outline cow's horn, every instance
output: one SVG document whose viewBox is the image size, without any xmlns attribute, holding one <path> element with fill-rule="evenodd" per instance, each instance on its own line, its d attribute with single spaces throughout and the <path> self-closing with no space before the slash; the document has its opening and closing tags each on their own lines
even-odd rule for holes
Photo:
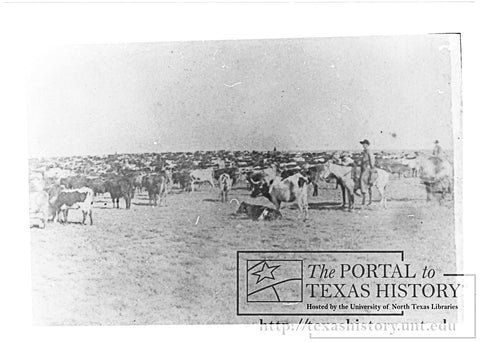
<svg viewBox="0 0 480 342">
<path fill-rule="evenodd" d="M 259 181 L 255 181 L 251 179 L 250 178 L 250 182 L 255 185 L 257 185 L 261 182 Z"/>
<path fill-rule="evenodd" d="M 230 200 L 230 204 L 233 202 L 231 201 L 236 201 L 238 205 L 240 205 L 239 201 L 236 199 L 234 198 Z"/>
</svg>

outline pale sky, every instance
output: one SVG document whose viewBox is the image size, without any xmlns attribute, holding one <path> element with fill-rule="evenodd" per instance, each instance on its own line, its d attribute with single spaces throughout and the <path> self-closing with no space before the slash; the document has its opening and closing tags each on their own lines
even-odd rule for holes
<svg viewBox="0 0 480 342">
<path fill-rule="evenodd" d="M 417 36 L 218 41 L 108 45 L 89 45 L 52 48 L 38 57 L 33 65 L 28 87 L 29 153 L 30 157 L 121 153 L 207 150 L 273 150 L 347 150 L 360 149 L 359 140 L 370 139 L 373 149 L 430 149 L 437 138 L 445 149 L 452 149 L 451 74 L 450 49 L 459 47 L 450 43 L 459 39 L 456 35 L 423 35 Z"/>
</svg>

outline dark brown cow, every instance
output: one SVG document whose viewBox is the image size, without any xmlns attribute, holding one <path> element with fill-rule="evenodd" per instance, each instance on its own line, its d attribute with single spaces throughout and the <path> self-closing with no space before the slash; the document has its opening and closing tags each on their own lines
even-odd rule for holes
<svg viewBox="0 0 480 342">
<path fill-rule="evenodd" d="M 167 189 L 168 177 L 163 173 L 160 174 L 154 174 L 148 175 L 142 180 L 148 193 L 149 199 L 149 205 L 153 206 L 157 206 L 158 197 L 160 197 L 160 206 L 163 200 L 165 207 L 166 205 Z"/>
<path fill-rule="evenodd" d="M 87 184 L 86 186 L 92 189 L 94 193 L 94 196 L 97 196 L 99 194 L 105 194 L 103 193 L 107 192 L 105 186 L 105 181 L 100 178 L 90 178 L 87 180 Z"/>
<path fill-rule="evenodd" d="M 106 191 L 110 193 L 114 208 L 119 208 L 119 201 L 122 197 L 125 199 L 126 209 L 130 209 L 131 204 L 131 200 L 134 196 L 134 188 L 132 179 L 124 176 L 125 177 L 114 178 L 109 180 L 104 183 Z"/>
<path fill-rule="evenodd" d="M 174 172 L 173 171 L 172 178 L 172 182 L 174 185 L 178 185 L 179 188 L 185 190 L 186 188 L 187 190 L 190 185 L 190 176 L 189 171 L 185 170 L 184 171 Z"/>
<path fill-rule="evenodd" d="M 270 167 L 272 168 L 268 168 L 261 170 L 252 171 L 247 173 L 246 177 L 247 183 L 247 187 L 249 190 L 253 190 L 257 185 L 263 182 L 269 183 L 272 180 L 276 177 L 276 168 Z"/>
<path fill-rule="evenodd" d="M 248 218 L 249 218 L 255 221 L 258 220 L 270 220 L 277 219 L 282 217 L 281 213 L 277 210 L 263 206 L 264 205 L 258 205 L 250 204 L 242 201 L 236 213 L 239 214 L 246 214 Z"/>
</svg>

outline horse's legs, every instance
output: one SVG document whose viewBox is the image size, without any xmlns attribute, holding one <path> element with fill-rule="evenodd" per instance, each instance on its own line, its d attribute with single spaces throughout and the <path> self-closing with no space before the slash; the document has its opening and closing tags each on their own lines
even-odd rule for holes
<svg viewBox="0 0 480 342">
<path fill-rule="evenodd" d="M 308 206 L 308 202 L 307 197 L 305 197 L 303 205 L 304 205 L 305 219 L 304 217 L 305 222 L 308 218 L 308 211 L 309 207 Z"/>
<path fill-rule="evenodd" d="M 431 199 L 431 186 L 430 184 L 426 184 L 427 200 L 428 201 L 432 200 Z"/>
<path fill-rule="evenodd" d="M 307 201 L 305 201 L 301 198 L 300 197 L 297 201 L 297 203 L 299 211 L 299 217 L 303 214 L 304 218 L 303 219 L 305 222 L 308 218 L 308 203 L 304 203 Z"/>
<path fill-rule="evenodd" d="M 386 189 L 387 185 L 385 185 L 383 189 L 384 203 L 384 208 L 387 208 L 387 198 Z"/>
<path fill-rule="evenodd" d="M 354 191 L 355 190 L 346 188 L 348 200 L 348 206 L 349 210 L 355 209 L 354 208 Z"/>
<path fill-rule="evenodd" d="M 381 197 L 380 202 L 381 206 L 383 206 L 383 208 L 386 208 L 386 202 L 385 191 L 385 187 L 383 187 L 383 188 L 377 185 L 377 188 L 379 192 Z"/>
</svg>

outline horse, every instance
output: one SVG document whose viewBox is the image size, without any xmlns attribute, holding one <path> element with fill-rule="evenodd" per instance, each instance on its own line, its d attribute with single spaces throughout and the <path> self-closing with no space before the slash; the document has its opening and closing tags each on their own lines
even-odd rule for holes
<svg viewBox="0 0 480 342">
<path fill-rule="evenodd" d="M 336 179 L 338 185 L 340 185 L 342 192 L 343 203 L 343 207 L 347 206 L 346 205 L 345 196 L 348 200 L 348 204 L 350 211 L 354 206 L 354 196 L 355 184 L 353 174 L 352 176 L 353 167 L 335 164 L 331 161 L 329 161 L 324 164 L 324 168 L 319 177 L 326 181 L 328 178 L 332 177 Z M 347 196 L 344 194 L 347 193 Z"/>
<path fill-rule="evenodd" d="M 354 205 L 354 196 L 355 192 L 359 187 L 359 176 L 355 166 L 345 166 L 332 163 L 332 161 L 328 161 L 325 165 L 325 169 L 322 178 L 326 179 L 330 176 L 336 178 L 338 183 L 342 184 L 348 196 L 347 196 L 349 203 L 349 209 L 353 209 Z M 379 192 L 381 197 L 380 204 L 386 209 L 386 189 L 389 179 L 389 173 L 384 170 L 376 168 L 376 176 L 368 186 L 369 198 L 369 206 L 372 202 L 372 187 L 375 186 Z M 363 193 L 363 199 L 362 204 L 365 204 L 365 196 Z"/>
<path fill-rule="evenodd" d="M 427 197 L 427 201 L 430 201 L 433 193 L 440 193 L 441 197 L 440 198 L 442 201 L 445 197 L 446 193 L 451 193 L 453 185 L 453 165 L 443 158 L 422 156 L 419 160 L 419 176 L 422 182 L 426 187 Z"/>
<path fill-rule="evenodd" d="M 377 189 L 381 197 L 380 201 L 380 205 L 386 208 L 386 204 L 387 200 L 386 195 L 386 188 L 390 177 L 390 173 L 380 168 L 375 168 L 372 173 L 370 181 L 368 185 L 368 189 L 369 199 L 368 205 L 372 205 L 372 188 L 374 185 Z M 355 181 L 355 192 L 360 188 L 360 174 Z M 362 193 L 362 205 L 366 204 L 365 203 L 365 195 L 366 194 Z M 356 171 L 355 174 L 359 174 Z"/>
</svg>

